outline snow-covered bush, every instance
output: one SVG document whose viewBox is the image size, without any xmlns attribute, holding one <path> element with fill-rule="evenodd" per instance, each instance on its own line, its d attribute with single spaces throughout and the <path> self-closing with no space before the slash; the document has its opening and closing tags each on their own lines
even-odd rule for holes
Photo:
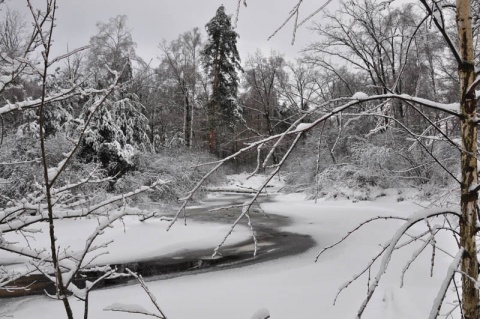
<svg viewBox="0 0 480 319">
<path fill-rule="evenodd" d="M 216 159 L 212 155 L 206 152 L 197 151 L 186 148 L 173 148 L 171 149 L 164 149 L 155 154 L 151 153 L 138 153 L 137 160 L 137 164 L 135 170 L 130 171 L 117 180 L 115 184 L 115 193 L 119 194 L 133 188 L 137 188 L 143 185 L 151 183 L 160 177 L 164 180 L 169 180 L 170 183 L 162 186 L 161 188 L 151 192 L 145 193 L 133 199 L 137 205 L 143 205 L 174 204 L 188 192 L 208 171 L 210 167 L 206 166 L 195 167 L 194 165 L 212 161 Z M 218 183 L 224 176 L 223 171 L 219 170 L 209 181 L 211 183 Z M 196 195 L 197 198 L 202 196 L 201 192 Z"/>
<path fill-rule="evenodd" d="M 108 176 L 114 177 L 119 177 L 129 171 L 135 169 L 135 154 L 140 151 L 147 151 L 151 149 L 149 140 L 147 134 L 148 128 L 147 119 L 141 111 L 143 107 L 138 101 L 138 98 L 132 94 L 128 94 L 128 97 L 120 98 L 121 93 L 115 95 L 120 100 L 109 100 L 99 113 L 94 115 L 92 123 L 86 133 L 78 155 L 86 163 L 93 162 L 100 163 L 107 173 Z M 95 103 L 95 99 L 91 99 L 84 107 L 84 121 L 90 116 L 90 106 Z"/>
<path fill-rule="evenodd" d="M 27 136 L 18 138 L 15 134 L 5 136 L 1 147 L 0 156 L 0 162 L 4 164 L 0 166 L 0 176 L 4 181 L 4 187 L 2 187 L 2 195 L 0 198 L 1 207 L 12 198 L 20 198 L 26 194 L 33 190 L 35 180 L 41 179 L 39 157 L 38 149 L 34 148 L 35 140 Z M 18 162 L 18 165 L 8 165 L 14 162 Z"/>
<path fill-rule="evenodd" d="M 309 137 L 298 151 L 288 163 L 288 168 L 291 172 L 286 179 L 286 191 L 306 190 L 312 198 L 324 197 L 331 198 L 341 197 L 356 200 L 370 200 L 382 195 L 384 190 L 390 188 L 416 188 L 422 190 L 423 196 L 429 197 L 439 190 L 450 186 L 452 180 L 451 175 L 441 168 L 437 162 L 431 158 L 433 154 L 450 172 L 457 172 L 455 147 L 444 141 L 437 141 L 427 144 L 427 149 L 421 147 L 416 143 L 406 139 L 404 135 L 398 133 L 391 132 L 383 134 L 379 134 L 368 139 L 359 137 L 354 138 L 350 137 L 338 142 L 335 150 L 331 150 L 328 133 L 319 148 L 316 138 Z"/>
<path fill-rule="evenodd" d="M 5 136 L 0 155 L 0 174 L 1 178 L 5 180 L 5 187 L 2 188 L 2 197 L 0 197 L 0 207 L 11 199 L 18 200 L 29 194 L 41 191 L 44 178 L 41 166 L 41 155 L 37 146 L 38 140 L 30 136 L 19 136 L 12 134 Z M 64 134 L 58 134 L 47 139 L 45 142 L 47 162 L 53 165 L 59 162 L 64 158 L 64 154 L 71 149 L 71 142 L 66 138 Z M 84 177 L 95 171 L 97 176 L 105 175 L 95 163 L 83 163 L 74 157 L 70 165 L 59 178 L 59 182 L 64 183 L 68 183 L 76 180 L 80 177 Z M 84 186 L 79 186 L 75 192 L 82 193 L 86 192 L 99 194 L 104 193 L 107 183 L 101 183 Z"/>
</svg>

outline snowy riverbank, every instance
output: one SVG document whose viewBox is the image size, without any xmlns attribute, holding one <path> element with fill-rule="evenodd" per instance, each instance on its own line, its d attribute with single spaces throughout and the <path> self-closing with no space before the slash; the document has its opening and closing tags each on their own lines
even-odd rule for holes
<svg viewBox="0 0 480 319">
<path fill-rule="evenodd" d="M 354 318 L 357 310 L 366 295 L 368 273 L 355 282 L 340 295 L 334 307 L 333 302 L 339 287 L 365 268 L 366 264 L 382 249 L 380 245 L 385 243 L 403 222 L 382 220 L 366 226 L 343 243 L 328 251 L 315 263 L 315 258 L 322 248 L 332 244 L 343 237 L 351 229 L 363 221 L 376 216 L 408 216 L 422 208 L 408 201 L 398 202 L 392 197 L 382 197 L 376 201 L 355 203 L 345 200 L 315 202 L 306 200 L 303 194 L 277 195 L 274 200 L 261 206 L 266 212 L 286 216 L 294 222 L 283 230 L 312 236 L 316 243 L 315 247 L 302 254 L 235 269 L 186 276 L 165 280 L 149 282 L 149 287 L 169 319 L 205 318 L 214 319 L 249 319 L 256 310 L 263 308 L 269 309 L 272 318 Z M 437 248 L 433 277 L 430 278 L 431 247 L 427 249 L 409 268 L 404 278 L 404 286 L 400 288 L 402 270 L 415 252 L 423 243 L 419 241 L 412 245 L 398 250 L 395 254 L 363 318 L 385 319 L 406 318 L 426 318 L 451 259 Z M 95 291 L 91 293 L 90 318 L 134 318 L 134 315 L 102 311 L 112 303 L 137 304 L 154 311 L 146 295 L 138 285 Z M 64 312 L 61 303 L 42 296 L 10 302 L 2 308 L 9 311 L 16 318 L 64 318 Z M 214 246 L 224 237 L 221 229 L 213 230 L 204 225 L 204 231 L 189 231 L 190 227 L 175 227 L 186 231 L 181 234 L 186 243 L 198 241 L 198 234 L 208 234 L 216 243 L 202 241 L 202 244 Z M 448 237 L 439 237 L 436 244 L 454 253 L 455 243 Z M 73 301 L 73 306 L 78 318 L 83 310 L 82 302 Z M 374 265 L 371 276 L 375 276 L 377 269 Z M 257 187 L 251 184 L 242 184 L 246 187 Z M 248 235 L 241 229 L 240 236 Z"/>
</svg>

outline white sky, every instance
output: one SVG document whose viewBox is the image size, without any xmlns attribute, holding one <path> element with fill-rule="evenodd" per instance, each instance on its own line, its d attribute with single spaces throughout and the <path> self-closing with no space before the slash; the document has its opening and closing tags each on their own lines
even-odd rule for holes
<svg viewBox="0 0 480 319">
<path fill-rule="evenodd" d="M 137 44 L 137 53 L 147 61 L 154 59 L 159 55 L 158 45 L 164 38 L 168 41 L 175 39 L 178 35 L 195 27 L 199 27 L 203 32 L 205 25 L 215 14 L 217 8 L 223 3 L 228 14 L 235 14 L 238 0 L 83 0 L 79 1 L 71 0 L 58 0 L 57 27 L 55 31 L 55 44 L 54 53 L 59 54 L 66 52 L 68 43 L 70 50 L 83 45 L 88 44 L 89 38 L 96 33 L 95 23 L 99 21 L 107 22 L 109 18 L 125 13 L 129 18 L 128 25 L 132 30 L 133 39 Z M 298 0 L 247 0 L 248 8 L 242 5 L 237 30 L 240 36 L 238 46 L 242 61 L 246 60 L 248 54 L 253 54 L 257 49 L 261 49 L 264 53 L 269 53 L 272 49 L 281 53 L 285 53 L 288 58 L 294 58 L 297 52 L 311 41 L 315 40 L 315 35 L 304 26 L 298 33 L 296 44 L 291 46 L 292 30 L 291 23 L 274 38 L 267 42 L 268 36 L 274 32 L 281 24 Z M 304 0 L 301 9 L 301 19 L 317 9 L 323 4 L 325 0 Z M 26 5 L 26 0 L 6 0 L 8 7 L 24 12 L 27 19 L 29 17 Z M 32 4 L 40 6 L 45 3 L 44 0 L 32 0 Z M 330 10 L 336 5 L 334 0 L 329 6 Z M 154 65 L 159 61 L 153 60 Z"/>
</svg>

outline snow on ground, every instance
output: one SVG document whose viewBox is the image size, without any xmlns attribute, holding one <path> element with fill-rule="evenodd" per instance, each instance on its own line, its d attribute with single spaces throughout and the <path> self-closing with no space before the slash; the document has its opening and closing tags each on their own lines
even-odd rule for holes
<svg viewBox="0 0 480 319">
<path fill-rule="evenodd" d="M 289 216 L 294 223 L 285 230 L 311 235 L 317 243 L 316 247 L 302 254 L 240 268 L 186 276 L 146 283 L 169 319 L 203 318 L 216 319 L 249 319 L 255 314 L 268 311 L 273 319 L 308 318 L 353 318 L 365 295 L 368 277 L 364 276 L 342 293 L 334 306 L 333 301 L 339 287 L 358 273 L 403 222 L 382 220 L 364 227 L 345 242 L 322 255 L 316 264 L 315 257 L 322 248 L 331 244 L 343 237 L 347 232 L 362 221 L 375 216 L 408 216 L 422 208 L 408 201 L 398 202 L 393 197 L 384 197 L 374 202 L 367 201 L 355 203 L 345 200 L 313 202 L 305 199 L 303 194 L 277 195 L 276 200 L 262 205 L 266 212 Z M 426 318 L 451 258 L 440 251 L 436 250 L 434 276 L 430 278 L 431 248 L 411 265 L 405 277 L 405 285 L 400 289 L 400 272 L 421 243 L 416 244 L 396 251 L 388 269 L 363 317 L 377 319 Z M 113 304 L 137 304 L 150 311 L 155 311 L 139 285 L 95 291 L 91 293 L 90 318 L 118 319 L 138 317 L 131 314 L 102 311 L 106 307 Z M 61 303 L 44 297 L 31 297 L 7 304 L 15 319 L 48 318 L 65 318 Z M 445 236 L 437 239 L 439 245 L 456 254 L 454 241 Z M 83 303 L 71 299 L 77 317 L 81 316 Z M 194 240 L 195 232 L 184 234 Z M 372 271 L 372 278 L 376 273 L 376 269 Z M 412 231 L 420 231 L 420 226 Z"/>
<path fill-rule="evenodd" d="M 111 242 L 108 247 L 100 251 L 96 251 L 95 255 L 108 250 L 108 254 L 101 255 L 95 260 L 94 265 L 115 264 L 129 262 L 141 259 L 148 259 L 185 250 L 200 249 L 217 246 L 220 237 L 227 233 L 230 227 L 226 225 L 214 223 L 201 223 L 189 220 L 187 226 L 184 226 L 183 221 L 178 221 L 168 233 L 166 229 L 170 222 L 151 219 L 141 222 L 138 217 L 128 216 L 121 221 L 114 222 L 111 228 L 107 228 L 104 234 L 98 237 L 95 243 L 96 245 Z M 64 219 L 56 222 L 55 227 L 59 250 L 67 249 L 74 250 L 82 249 L 85 245 L 85 240 L 97 227 L 96 219 L 80 220 L 72 220 Z M 31 248 L 38 248 L 49 247 L 49 235 L 47 225 L 44 223 L 40 233 L 35 234 L 35 239 L 27 238 Z M 9 264 L 14 268 L 20 267 L 19 262 L 26 261 L 23 257 L 4 251 L 0 251 L 0 259 L 2 264 Z M 251 233 L 248 227 L 242 226 L 233 233 L 233 237 L 229 239 L 228 244 L 240 242 L 251 238 Z M 25 238 L 19 234 L 12 233 L 4 236 L 7 240 L 24 244 Z"/>
</svg>

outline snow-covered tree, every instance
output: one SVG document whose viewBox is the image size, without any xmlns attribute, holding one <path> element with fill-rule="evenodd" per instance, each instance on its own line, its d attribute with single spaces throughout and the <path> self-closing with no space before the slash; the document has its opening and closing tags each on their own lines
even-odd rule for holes
<svg viewBox="0 0 480 319">
<path fill-rule="evenodd" d="M 209 141 L 211 153 L 218 153 L 218 142 L 219 138 L 216 131 L 221 127 L 232 128 L 240 117 L 240 110 L 237 99 L 238 87 L 239 83 L 238 72 L 243 71 L 240 62 L 240 57 L 237 48 L 237 40 L 238 34 L 233 28 L 231 22 L 231 17 L 226 14 L 223 4 L 217 10 L 216 14 L 206 25 L 206 29 L 208 37 L 203 53 L 205 61 L 204 64 L 206 69 L 210 76 L 211 84 L 211 96 L 208 105 L 210 137 Z"/>
<path fill-rule="evenodd" d="M 111 19 L 106 23 L 97 23 L 98 34 L 90 38 L 91 50 L 88 56 L 87 69 L 94 74 L 95 83 L 99 89 L 104 89 L 117 73 L 119 85 L 106 99 L 104 108 L 95 114 L 91 114 L 91 107 L 97 103 L 97 99 L 93 97 L 84 105 L 83 116 L 84 121 L 93 115 L 92 124 L 86 134 L 79 156 L 86 162 L 94 161 L 100 162 L 110 176 L 121 175 L 130 169 L 134 168 L 133 155 L 139 150 L 145 151 L 150 149 L 150 141 L 148 137 L 148 120 L 144 114 L 144 107 L 133 88 L 134 83 L 133 62 L 139 60 L 135 53 L 135 46 L 130 31 L 126 25 L 126 16 L 122 15 Z"/>
<path fill-rule="evenodd" d="M 108 176 L 120 176 L 129 170 L 135 168 L 134 157 L 138 151 L 150 151 L 150 142 L 148 136 L 148 119 L 142 112 L 144 107 L 138 100 L 137 96 L 133 94 L 122 97 L 120 92 L 112 92 L 111 96 L 106 99 L 104 107 L 93 116 L 89 129 L 86 133 L 79 155 L 81 159 L 87 162 L 93 161 L 101 163 L 103 168 L 107 170 Z M 85 103 L 83 121 L 88 120 L 92 114 L 90 112 L 91 108 L 98 100 L 94 97 Z"/>
</svg>

